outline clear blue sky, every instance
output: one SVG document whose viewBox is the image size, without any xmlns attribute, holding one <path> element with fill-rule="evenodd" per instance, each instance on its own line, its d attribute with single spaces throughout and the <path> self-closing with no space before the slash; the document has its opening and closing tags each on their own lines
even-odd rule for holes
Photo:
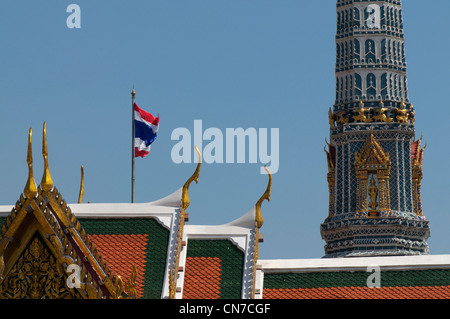
<svg viewBox="0 0 450 319">
<path fill-rule="evenodd" d="M 41 139 L 43 121 L 47 122 L 49 161 L 54 182 L 69 203 L 77 201 L 81 164 L 85 167 L 85 202 L 130 202 L 131 89 L 134 83 L 138 105 L 161 118 L 159 135 L 148 158 L 136 160 L 136 202 L 149 202 L 165 196 L 182 186 L 195 169 L 195 164 L 174 164 L 171 159 L 171 149 L 177 143 L 171 140 L 171 132 L 180 126 L 193 130 L 194 119 L 202 119 L 204 128 L 274 128 L 280 128 L 280 168 L 273 178 L 271 203 L 264 202 L 262 211 L 265 222 L 262 229 L 265 240 L 261 247 L 261 259 L 323 257 L 323 241 L 320 236 L 319 225 L 326 218 L 328 201 L 324 139 L 329 137 L 327 111 L 334 101 L 334 77 L 336 17 L 335 0 L 192 0 L 102 1 L 70 0 L 23 1 L 1 0 L 0 8 L 0 205 L 14 204 L 23 190 L 27 177 L 26 150 L 28 128 L 33 127 L 35 179 L 39 182 L 42 175 Z M 416 136 L 422 132 L 428 144 L 425 154 L 422 190 L 424 213 L 431 223 L 430 253 L 435 254 L 450 254 L 450 195 L 449 140 L 450 28 L 448 22 L 450 0 L 429 1 L 403 0 L 410 99 L 416 109 Z M 260 164 L 203 164 L 199 184 L 191 184 L 190 224 L 223 224 L 240 217 L 254 205 L 266 188 L 267 176 L 259 174 Z M 67 5 L 77 3 L 81 9 L 81 29 L 70 29 L 66 27 Z"/>
</svg>

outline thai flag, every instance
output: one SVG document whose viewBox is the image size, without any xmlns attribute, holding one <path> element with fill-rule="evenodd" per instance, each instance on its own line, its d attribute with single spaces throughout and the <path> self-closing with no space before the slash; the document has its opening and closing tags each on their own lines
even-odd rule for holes
<svg viewBox="0 0 450 319">
<path fill-rule="evenodd" d="M 149 154 L 150 149 L 153 142 L 156 138 L 159 127 L 159 114 L 156 118 L 151 114 L 144 111 L 138 107 L 136 103 L 134 103 L 135 131 L 134 141 L 135 151 L 135 157 L 144 157 Z"/>
</svg>

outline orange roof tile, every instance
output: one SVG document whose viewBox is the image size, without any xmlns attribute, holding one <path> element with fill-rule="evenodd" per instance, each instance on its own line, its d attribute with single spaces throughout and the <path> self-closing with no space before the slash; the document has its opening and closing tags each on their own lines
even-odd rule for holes
<svg viewBox="0 0 450 319">
<path fill-rule="evenodd" d="M 188 257 L 186 261 L 186 269 L 183 292 L 183 299 L 216 299 L 220 297 L 221 264 L 220 258 L 216 257 Z"/>
<path fill-rule="evenodd" d="M 132 264 L 134 264 L 137 270 L 136 287 L 137 298 L 142 297 L 143 293 L 144 276 L 146 255 L 145 251 L 148 239 L 148 234 L 97 234 L 95 235 L 88 235 L 112 271 L 121 277 L 125 283 L 131 275 L 132 269 Z"/>
<path fill-rule="evenodd" d="M 383 287 L 379 288 L 357 287 L 332 287 L 285 289 L 272 289 L 266 288 L 263 295 L 264 299 L 421 299 L 446 299 L 450 298 L 450 286 L 418 286 L 414 287 Z"/>
</svg>

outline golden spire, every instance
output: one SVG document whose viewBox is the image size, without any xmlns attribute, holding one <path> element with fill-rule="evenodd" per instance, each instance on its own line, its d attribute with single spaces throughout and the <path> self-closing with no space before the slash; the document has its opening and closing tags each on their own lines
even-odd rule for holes
<svg viewBox="0 0 450 319">
<path fill-rule="evenodd" d="M 198 178 L 200 173 L 200 169 L 202 161 L 202 157 L 200 152 L 197 146 L 195 146 L 195 149 L 199 157 L 199 159 L 197 167 L 194 173 L 186 182 L 183 187 L 182 192 L 182 208 L 185 210 L 189 206 L 190 202 L 189 198 L 188 191 L 190 185 L 194 180 L 197 184 L 198 182 Z"/>
<path fill-rule="evenodd" d="M 29 131 L 28 142 L 27 162 L 28 166 L 28 179 L 26 185 L 24 189 L 24 194 L 26 198 L 34 198 L 37 194 L 37 189 L 34 177 L 33 171 L 33 167 L 32 146 L 32 129 L 31 127 Z"/>
<path fill-rule="evenodd" d="M 82 202 L 84 195 L 84 169 L 82 165 L 81 167 L 81 177 L 80 188 L 79 192 L 78 203 L 82 203 Z"/>
<path fill-rule="evenodd" d="M 270 201 L 271 188 L 272 182 L 272 176 L 269 170 L 266 165 L 264 167 L 268 174 L 269 178 L 268 184 L 265 192 L 257 202 L 255 206 L 255 211 L 256 209 L 255 215 L 255 219 L 256 225 L 258 229 L 262 227 L 263 223 L 263 218 L 261 212 L 261 205 L 265 198 L 268 201 Z"/>
<path fill-rule="evenodd" d="M 49 171 L 48 158 L 47 142 L 46 133 L 46 124 L 44 121 L 43 128 L 43 138 L 42 149 L 42 153 L 44 160 L 44 171 L 41 182 L 41 188 L 46 192 L 50 191 L 53 187 L 53 182 Z"/>
</svg>

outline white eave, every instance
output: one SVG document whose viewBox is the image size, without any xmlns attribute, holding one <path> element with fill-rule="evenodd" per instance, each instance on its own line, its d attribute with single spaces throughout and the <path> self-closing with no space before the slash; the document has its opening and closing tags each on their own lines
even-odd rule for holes
<svg viewBox="0 0 450 319">
<path fill-rule="evenodd" d="M 234 226 L 250 228 L 254 228 L 255 226 L 255 207 L 253 206 L 248 212 L 239 218 L 229 223 L 222 225 L 223 226 Z"/>
<path fill-rule="evenodd" d="M 75 216 L 85 218 L 125 218 L 142 217 L 158 215 L 171 214 L 180 208 L 181 202 L 182 187 L 164 198 L 152 202 L 144 203 L 81 203 L 83 204 L 74 203 L 68 205 Z M 14 206 L 12 205 L 0 205 L 0 217 L 5 217 L 9 215 Z"/>
<path fill-rule="evenodd" d="M 266 260 L 259 260 L 258 264 L 260 264 L 264 273 L 292 273 L 313 272 L 336 271 L 367 271 L 368 267 L 378 266 L 383 270 L 416 270 L 439 269 L 450 269 L 450 255 L 420 255 L 416 256 L 396 256 L 374 257 L 333 258 L 311 259 L 288 259 Z"/>
<path fill-rule="evenodd" d="M 151 216 L 163 214 L 171 214 L 180 208 L 181 200 L 181 194 L 182 190 L 181 188 L 166 197 L 149 203 L 94 203 L 72 204 L 68 204 L 74 214 L 78 217 L 87 218 L 111 218 L 115 217 L 120 218 L 127 218 Z"/>
</svg>

